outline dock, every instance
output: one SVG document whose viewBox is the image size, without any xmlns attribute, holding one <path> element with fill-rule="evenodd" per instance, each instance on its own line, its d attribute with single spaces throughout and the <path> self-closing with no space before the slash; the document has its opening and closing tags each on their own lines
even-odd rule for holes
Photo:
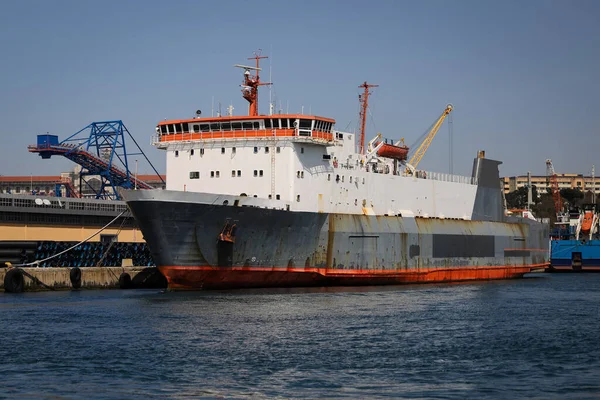
<svg viewBox="0 0 600 400">
<path fill-rule="evenodd" d="M 42 268 L 31 267 L 19 268 L 22 272 L 23 278 L 22 290 L 27 292 L 36 291 L 82 289 L 123 289 L 146 288 L 167 288 L 166 280 L 155 267 L 133 266 L 129 267 L 86 267 L 78 268 L 56 267 Z M 5 278 L 8 272 L 18 268 L 5 268 L 0 268 L 0 290 L 5 291 Z M 6 292 L 11 292 L 10 288 Z"/>
</svg>

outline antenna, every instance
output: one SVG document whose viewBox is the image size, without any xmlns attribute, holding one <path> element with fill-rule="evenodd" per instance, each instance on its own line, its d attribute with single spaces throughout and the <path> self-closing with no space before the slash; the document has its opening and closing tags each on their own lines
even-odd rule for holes
<svg viewBox="0 0 600 400">
<path fill-rule="evenodd" d="M 364 94 L 359 96 L 359 101 L 361 105 L 360 117 L 361 119 L 361 129 L 359 146 L 361 155 L 364 155 L 364 147 L 365 133 L 366 121 L 367 113 L 366 113 L 368 106 L 369 88 L 376 87 L 380 85 L 369 84 L 365 81 L 359 88 L 364 88 Z"/>
<path fill-rule="evenodd" d="M 273 84 L 269 85 L 269 115 L 273 115 L 273 110 L 274 108 L 272 100 L 272 85 Z M 273 58 L 272 53 L 272 43 L 271 45 L 271 52 L 270 50 L 271 57 L 269 61 L 269 82 L 273 82 L 272 77 L 272 62 Z"/>
<path fill-rule="evenodd" d="M 449 114 L 448 117 L 449 142 L 449 172 L 452 176 L 453 172 L 453 164 L 454 166 L 453 157 L 453 119 L 452 114 Z"/>
<path fill-rule="evenodd" d="M 251 70 L 257 71 L 261 71 L 262 69 L 258 67 L 255 67 L 238 64 L 234 64 L 234 67 L 241 68 L 248 71 Z M 265 57 L 260 57 L 263 58 L 267 58 Z"/>
<path fill-rule="evenodd" d="M 594 197 L 594 202 L 596 202 L 596 193 L 595 176 L 595 165 L 592 165 L 592 189 Z"/>
<path fill-rule="evenodd" d="M 254 52 L 254 57 L 248 58 L 248 60 L 256 60 L 256 67 L 238 64 L 235 64 L 234 67 L 240 68 L 244 69 L 244 79 L 241 90 L 243 98 L 249 102 L 249 116 L 258 116 L 258 87 L 260 86 L 271 85 L 271 82 L 262 83 L 260 80 L 259 73 L 261 69 L 259 66 L 259 59 L 269 58 L 266 56 L 260 56 L 261 51 L 260 49 Z M 256 75 L 252 75 L 250 71 L 255 71 Z"/>
</svg>

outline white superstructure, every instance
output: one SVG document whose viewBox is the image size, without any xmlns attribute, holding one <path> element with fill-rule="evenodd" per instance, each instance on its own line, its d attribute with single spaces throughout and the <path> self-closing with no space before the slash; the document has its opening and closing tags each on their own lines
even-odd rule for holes
<svg viewBox="0 0 600 400">
<path fill-rule="evenodd" d="M 265 206 L 296 211 L 381 215 L 423 216 L 447 218 L 468 218 L 472 213 L 476 189 L 474 178 L 420 171 L 408 177 L 397 160 L 377 156 L 373 148 L 364 155 L 355 152 L 355 135 L 334 130 L 334 120 L 304 115 L 274 115 L 250 117 L 223 117 L 160 122 L 153 143 L 167 152 L 167 190 L 213 193 L 253 197 L 268 200 Z"/>
<path fill-rule="evenodd" d="M 258 115 L 258 86 L 269 84 L 260 82 L 258 60 L 264 56 L 255 56 L 256 67 L 235 65 L 245 69 L 242 90 L 243 97 L 250 102 L 248 116 L 224 116 L 164 121 L 157 126 L 153 144 L 167 152 L 167 190 L 209 193 L 243 197 L 248 205 L 302 212 L 314 212 L 368 215 L 412 216 L 469 219 L 473 212 L 477 188 L 474 178 L 420 171 L 406 165 L 408 148 L 402 144 L 389 142 L 378 135 L 364 148 L 364 127 L 369 87 L 377 86 L 364 83 L 365 93 L 363 100 L 363 128 L 360 140 L 360 151 L 356 151 L 356 135 L 335 130 L 335 120 L 323 117 L 295 114 Z M 427 147 L 422 145 L 412 160 L 417 164 Z M 436 124 L 436 132 L 443 119 L 452 109 L 450 104 Z M 426 139 L 427 146 L 435 132 Z"/>
</svg>

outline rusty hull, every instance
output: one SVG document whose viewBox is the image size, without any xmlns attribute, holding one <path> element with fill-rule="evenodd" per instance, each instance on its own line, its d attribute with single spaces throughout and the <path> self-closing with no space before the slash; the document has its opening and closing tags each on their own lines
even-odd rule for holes
<svg viewBox="0 0 600 400">
<path fill-rule="evenodd" d="M 138 222 L 158 267 L 168 279 L 170 289 L 207 289 L 214 288 L 392 284 L 416 282 L 438 282 L 519 277 L 535 268 L 545 268 L 548 262 L 548 227 L 534 221 L 514 219 L 503 222 L 448 219 L 293 212 L 255 207 L 224 205 L 202 198 L 203 194 L 193 193 L 195 201 L 189 201 L 190 195 L 173 192 L 165 199 L 152 198 L 155 194 L 140 191 L 128 203 Z M 230 246 L 219 246 L 219 235 L 228 221 L 236 223 L 235 242 Z"/>
</svg>

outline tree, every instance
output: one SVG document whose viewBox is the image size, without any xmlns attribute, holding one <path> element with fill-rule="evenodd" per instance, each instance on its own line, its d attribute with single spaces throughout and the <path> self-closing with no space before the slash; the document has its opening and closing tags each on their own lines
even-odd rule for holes
<svg viewBox="0 0 600 400">
<path fill-rule="evenodd" d="M 568 188 L 566 189 L 561 189 L 560 192 L 561 197 L 567 202 L 570 208 L 576 208 L 581 206 L 583 200 L 584 194 L 581 190 Z"/>
<path fill-rule="evenodd" d="M 556 220 L 556 213 L 554 201 L 552 195 L 549 193 L 545 193 L 540 196 L 539 202 L 532 207 L 532 211 L 536 218 L 549 218 L 552 225 Z"/>
<path fill-rule="evenodd" d="M 528 192 L 528 187 L 521 187 L 516 190 L 505 195 L 508 210 L 509 209 L 523 209 L 527 208 Z M 534 184 L 532 187 L 532 201 L 535 205 L 539 201 L 537 189 Z"/>
</svg>

